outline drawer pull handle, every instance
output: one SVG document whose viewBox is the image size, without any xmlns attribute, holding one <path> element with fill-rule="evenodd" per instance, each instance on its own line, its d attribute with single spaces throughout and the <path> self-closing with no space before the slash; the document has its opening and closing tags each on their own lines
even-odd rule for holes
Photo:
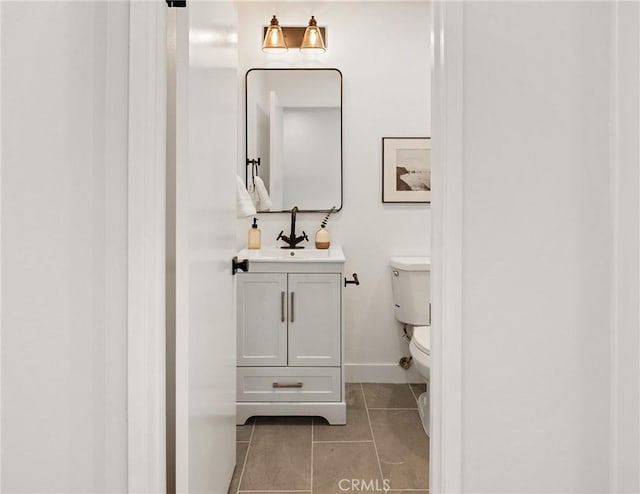
<svg viewBox="0 0 640 494">
<path fill-rule="evenodd" d="M 273 388 L 300 388 L 304 387 L 302 382 L 292 383 L 282 383 L 274 382 L 273 384 Z"/>
<path fill-rule="evenodd" d="M 292 323 L 295 322 L 295 311 L 294 313 L 295 304 L 294 300 L 295 294 L 294 292 L 291 292 L 291 315 L 290 320 Z"/>
</svg>

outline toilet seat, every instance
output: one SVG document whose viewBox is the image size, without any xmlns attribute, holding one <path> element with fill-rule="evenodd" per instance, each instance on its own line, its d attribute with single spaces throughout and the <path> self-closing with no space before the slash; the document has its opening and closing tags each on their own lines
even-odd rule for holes
<svg viewBox="0 0 640 494">
<path fill-rule="evenodd" d="M 415 326 L 413 329 L 413 335 L 412 340 L 417 348 L 419 350 L 428 355 L 431 355 L 431 326 Z"/>
<path fill-rule="evenodd" d="M 431 355 L 431 326 L 415 326 L 413 329 L 413 335 L 409 344 L 410 352 L 414 363 L 419 373 L 427 382 L 427 390 L 418 397 L 418 411 L 422 425 L 427 436 L 430 436 L 430 403 L 429 405 L 430 397 L 429 391 L 430 379 Z"/>
<path fill-rule="evenodd" d="M 431 330 L 431 326 L 415 326 L 413 336 L 409 344 L 410 353 L 418 371 L 427 381 L 430 381 L 431 353 L 430 336 Z"/>
</svg>

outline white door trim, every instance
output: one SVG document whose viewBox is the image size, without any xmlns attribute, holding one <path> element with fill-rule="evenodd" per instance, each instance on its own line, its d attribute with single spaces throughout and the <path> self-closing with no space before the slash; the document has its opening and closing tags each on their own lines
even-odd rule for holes
<svg viewBox="0 0 640 494">
<path fill-rule="evenodd" d="M 2 329 L 2 285 L 1 281 L 2 279 L 2 224 L 0 220 L 0 410 L 2 410 Z M 2 216 L 2 169 L 2 123 L 3 119 L 1 118 L 2 112 L 2 102 L 0 97 L 0 219 Z M 0 2 L 0 53 L 2 53 L 2 13 L 3 7 Z M 0 459 L 2 456 L 2 422 L 0 419 Z M 0 96 L 2 93 L 2 63 L 0 63 Z M 0 460 L 0 491 L 2 488 L 2 463 Z"/>
<path fill-rule="evenodd" d="M 128 491 L 134 493 L 164 493 L 166 488 L 165 433 L 165 156 L 166 108 L 166 4 L 162 2 L 134 2 L 130 2 L 129 100 L 128 205 L 128 461 Z"/>
<path fill-rule="evenodd" d="M 625 200 L 628 196 L 627 182 L 630 178 L 628 167 L 630 134 L 624 124 L 629 122 L 625 117 L 631 114 L 634 119 L 640 118 L 640 105 L 629 110 L 629 95 L 624 91 L 629 75 L 623 71 L 629 67 L 628 56 L 638 57 L 634 65 L 640 66 L 640 37 L 632 47 L 627 38 L 630 29 L 640 25 L 640 9 L 632 4 L 612 3 L 611 28 L 611 94 L 610 103 L 611 121 L 609 138 L 610 144 L 610 180 L 612 243 L 611 298 L 611 333 L 610 358 L 611 362 L 609 492 L 635 492 L 640 481 L 637 470 L 629 467 L 637 462 L 640 439 L 640 415 L 637 402 L 629 401 L 633 381 L 640 382 L 640 367 L 636 367 L 634 377 L 626 366 L 630 362 L 626 350 L 631 342 L 629 328 L 640 316 L 640 303 L 636 304 L 635 314 L 626 306 L 629 302 L 628 293 L 630 277 L 634 277 L 634 282 L 640 279 L 640 270 L 632 274 L 627 273 L 632 262 L 625 248 L 638 242 L 628 230 L 631 214 L 640 217 L 640 205 L 637 200 L 631 205 Z M 630 430 L 629 415 L 635 412 L 635 421 Z M 636 355 L 640 355 L 640 344 L 636 348 Z M 636 384 L 636 400 L 640 390 Z M 632 457 L 624 457 L 625 451 L 628 455 L 633 451 Z M 640 143 L 640 128 L 637 136 Z"/>
<path fill-rule="evenodd" d="M 619 28 L 620 9 L 617 3 L 612 6 L 611 27 L 611 88 L 610 101 L 611 121 L 609 138 L 610 142 L 610 199 L 612 230 L 612 258 L 610 302 L 612 309 L 610 315 L 611 322 L 610 353 L 611 369 L 610 414 L 610 450 L 609 461 L 610 479 L 609 484 L 610 492 L 619 492 L 619 471 L 617 467 L 619 461 L 618 454 L 620 431 L 618 426 L 619 380 L 618 349 L 620 335 L 619 300 L 620 265 L 619 261 L 620 243 L 619 183 L 620 161 L 618 150 L 619 144 L 619 80 L 620 60 L 619 45 L 620 41 Z"/>
<path fill-rule="evenodd" d="M 462 306 L 463 178 L 463 3 L 438 0 L 433 3 L 432 32 L 433 45 L 432 68 L 432 142 L 432 179 L 434 183 L 432 201 L 432 280 L 433 326 L 442 330 L 432 333 L 433 350 L 431 382 L 432 404 L 430 493 L 461 493 L 462 452 Z"/>
</svg>

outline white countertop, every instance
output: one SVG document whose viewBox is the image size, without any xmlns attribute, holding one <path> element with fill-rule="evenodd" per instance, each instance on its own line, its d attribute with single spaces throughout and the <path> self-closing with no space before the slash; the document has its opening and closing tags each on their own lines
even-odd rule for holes
<svg viewBox="0 0 640 494">
<path fill-rule="evenodd" d="M 244 259 L 248 259 L 253 262 L 308 262 L 312 263 L 321 262 L 345 262 L 346 260 L 341 246 L 332 246 L 328 249 L 319 249 L 306 247 L 302 249 L 284 249 L 277 247 L 264 247 L 260 249 L 243 249 L 238 252 L 237 256 L 240 260 Z"/>
</svg>

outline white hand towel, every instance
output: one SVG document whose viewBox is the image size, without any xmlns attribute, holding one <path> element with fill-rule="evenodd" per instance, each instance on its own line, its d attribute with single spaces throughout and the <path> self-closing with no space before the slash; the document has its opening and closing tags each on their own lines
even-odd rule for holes
<svg viewBox="0 0 640 494">
<path fill-rule="evenodd" d="M 255 184 L 255 177 L 250 180 L 249 181 L 247 185 L 247 189 L 249 196 L 251 199 L 255 208 L 259 211 L 260 209 L 259 204 L 260 200 Z"/>
<path fill-rule="evenodd" d="M 243 218 L 255 215 L 257 211 L 242 180 L 239 176 L 236 176 L 237 180 L 237 218 Z"/>
<path fill-rule="evenodd" d="M 263 181 L 260 177 L 256 176 L 255 179 L 255 186 L 254 188 L 257 193 L 259 204 L 258 210 L 263 211 L 269 211 L 272 206 L 272 202 L 266 189 L 265 185 Z"/>
</svg>

